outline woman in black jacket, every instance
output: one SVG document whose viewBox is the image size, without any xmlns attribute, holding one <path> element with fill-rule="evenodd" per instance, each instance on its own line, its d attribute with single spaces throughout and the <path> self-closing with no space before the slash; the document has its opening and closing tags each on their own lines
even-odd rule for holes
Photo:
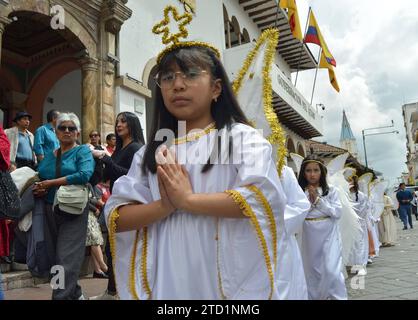
<svg viewBox="0 0 418 320">
<path fill-rule="evenodd" d="M 128 112 L 122 112 L 117 115 L 115 127 L 116 139 L 116 149 L 110 158 L 104 151 L 96 150 L 92 151 L 94 157 L 100 159 L 105 165 L 104 174 L 105 180 L 110 180 L 110 191 L 112 191 L 114 182 L 120 177 L 127 174 L 131 165 L 134 155 L 145 143 L 141 125 L 139 119 L 134 113 Z M 107 291 L 103 294 L 89 299 L 106 300 L 115 299 L 116 293 L 116 288 L 114 280 L 112 261 L 110 250 L 109 241 L 107 241 L 106 250 L 108 268 L 108 273 L 109 279 Z"/>
</svg>

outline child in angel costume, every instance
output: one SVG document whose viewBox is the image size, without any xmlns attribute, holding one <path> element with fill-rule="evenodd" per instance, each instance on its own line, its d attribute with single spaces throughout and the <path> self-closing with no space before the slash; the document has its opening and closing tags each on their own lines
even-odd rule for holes
<svg viewBox="0 0 418 320">
<path fill-rule="evenodd" d="M 271 143 L 252 127 L 239 105 L 219 58 L 219 50 L 203 42 L 179 41 L 179 34 L 171 37 L 173 43 L 157 56 L 158 67 L 155 114 L 151 139 L 135 156 L 128 174 L 115 182 L 112 195 L 106 204 L 105 213 L 108 226 L 118 294 L 121 299 L 281 299 L 280 287 L 293 292 L 289 287 L 291 282 L 281 268 L 282 252 L 288 248 L 284 228 L 284 213 L 287 207 L 302 207 L 296 215 L 303 211 L 303 205 L 297 205 L 298 199 L 288 203 L 274 158 L 276 153 Z M 163 32 L 170 11 L 180 19 L 192 19 L 190 14 L 178 15 L 176 8 L 170 6 L 165 9 L 165 19 L 152 30 L 156 33 Z M 167 32 L 162 40 L 168 40 Z M 243 77 L 237 83 L 244 84 Z"/>
<path fill-rule="evenodd" d="M 393 203 L 390 197 L 385 194 L 384 195 L 384 210 L 382 214 L 378 227 L 379 227 L 379 234 L 381 243 L 383 247 L 387 247 L 394 246 L 397 240 L 397 230 L 396 221 L 392 212 L 393 208 Z"/>
<path fill-rule="evenodd" d="M 369 201 L 368 197 L 364 193 L 359 190 L 358 179 L 357 175 L 354 175 L 348 179 L 350 184 L 350 190 L 349 197 L 350 195 L 350 200 L 354 202 L 354 209 L 356 213 L 359 217 L 362 230 L 361 235 L 356 242 L 350 255 L 348 262 L 348 266 L 351 266 L 351 273 L 356 273 L 361 276 L 368 274 L 366 268 L 367 264 L 369 251 L 368 234 L 367 225 L 368 221 L 369 209 Z"/>
<path fill-rule="evenodd" d="M 327 169 L 321 160 L 316 155 L 309 155 L 303 160 L 299 175 L 299 184 L 309 199 L 311 206 L 310 210 L 304 223 L 302 237 L 302 254 L 306 278 L 308 289 L 309 299 L 314 300 L 339 299 L 337 300 L 347 299 L 347 294 L 343 272 L 342 249 L 340 231 L 337 221 L 342 216 L 342 206 L 338 192 L 335 188 L 327 183 Z"/>
</svg>

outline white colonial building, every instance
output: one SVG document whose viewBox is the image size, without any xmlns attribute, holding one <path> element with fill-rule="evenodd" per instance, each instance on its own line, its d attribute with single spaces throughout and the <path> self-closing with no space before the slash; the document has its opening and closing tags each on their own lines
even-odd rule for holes
<svg viewBox="0 0 418 320">
<path fill-rule="evenodd" d="M 406 133 L 406 138 L 407 156 L 406 163 L 408 170 L 408 177 L 406 183 L 415 185 L 418 178 L 417 174 L 418 172 L 418 103 L 410 103 L 402 106 L 402 112 L 404 121 L 404 125 Z"/>
<path fill-rule="evenodd" d="M 220 49 L 223 61 L 231 81 L 235 78 L 254 42 L 266 28 L 277 26 L 281 32 L 275 58 L 275 65 L 272 69 L 274 108 L 287 134 L 287 149 L 306 157 L 305 140 L 322 135 L 322 119 L 317 112 L 295 87 L 291 81 L 291 74 L 296 71 L 316 68 L 317 64 L 307 46 L 295 39 L 291 33 L 286 13 L 278 7 L 278 1 L 238 0 L 198 0 L 189 2 L 195 5 L 194 19 L 189 27 L 189 39 L 206 41 Z M 132 17 L 124 23 L 120 32 L 119 43 L 119 76 L 116 81 L 116 106 L 117 112 L 125 110 L 136 112 L 141 118 L 144 127 L 148 132 L 153 110 L 153 97 L 156 56 L 163 48 L 160 37 L 150 32 L 154 24 L 161 20 L 164 7 L 169 4 L 176 5 L 183 10 L 182 0 L 137 0 L 126 3 L 132 11 Z"/>
<path fill-rule="evenodd" d="M 232 81 L 253 44 L 265 28 L 276 27 L 281 31 L 275 58 L 275 65 L 272 71 L 274 108 L 287 134 L 287 149 L 291 152 L 306 156 L 305 141 L 322 135 L 322 118 L 291 82 L 291 74 L 297 71 L 317 68 L 317 63 L 306 45 L 293 37 L 286 12 L 278 7 L 278 0 L 94 0 L 90 1 L 74 0 L 0 0 L 0 120 L 5 127 L 11 126 L 14 114 L 24 108 L 33 115 L 31 130 L 35 130 L 45 119 L 46 112 L 51 109 L 74 111 L 82 119 L 83 141 L 87 140 L 89 131 L 98 130 L 104 135 L 113 131 L 115 116 L 119 111 L 133 111 L 140 117 L 143 128 L 148 132 L 153 112 L 153 97 L 156 56 L 163 48 L 160 37 L 151 32 L 153 25 L 162 20 L 164 6 L 175 5 L 181 10 L 194 8 L 194 18 L 189 28 L 189 39 L 200 40 L 211 43 L 221 51 L 223 62 Z"/>
</svg>

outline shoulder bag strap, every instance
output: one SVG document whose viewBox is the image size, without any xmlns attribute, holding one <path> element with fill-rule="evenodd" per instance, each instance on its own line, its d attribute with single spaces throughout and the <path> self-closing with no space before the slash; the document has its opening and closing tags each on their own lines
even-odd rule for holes
<svg viewBox="0 0 418 320">
<path fill-rule="evenodd" d="M 60 147 L 57 151 L 56 164 L 56 178 L 60 178 L 61 176 L 61 149 Z"/>
</svg>

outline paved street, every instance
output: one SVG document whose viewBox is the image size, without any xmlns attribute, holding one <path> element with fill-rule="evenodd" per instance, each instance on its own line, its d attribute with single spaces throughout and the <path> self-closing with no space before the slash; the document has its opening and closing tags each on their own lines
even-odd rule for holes
<svg viewBox="0 0 418 320">
<path fill-rule="evenodd" d="M 380 257 L 375 259 L 373 264 L 368 266 L 368 274 L 364 279 L 349 277 L 347 280 L 347 286 L 349 293 L 349 298 L 355 300 L 363 300 L 400 299 L 405 300 L 414 299 L 418 299 L 418 224 L 415 220 L 416 225 L 415 229 L 403 231 L 401 222 L 396 218 L 398 222 L 398 243 L 395 247 L 380 248 Z M 15 300 L 46 300 L 50 299 L 51 291 L 49 284 L 43 284 L 33 288 L 6 290 L 5 295 L 6 299 Z M 107 284 L 106 280 L 98 279 L 84 278 L 79 281 L 87 298 L 102 293 L 105 289 Z"/>
<path fill-rule="evenodd" d="M 347 282 L 347 286 L 349 294 L 349 299 L 358 300 L 405 300 L 418 299 L 418 221 L 413 217 L 415 229 L 402 230 L 402 225 L 398 218 L 394 218 L 398 221 L 398 244 L 392 247 L 380 248 L 380 257 L 376 258 L 371 266 L 370 264 L 367 269 L 368 273 L 364 282 L 364 289 L 361 289 L 362 285 L 360 279 L 354 279 L 350 276 Z"/>
<path fill-rule="evenodd" d="M 31 288 L 16 289 L 5 291 L 5 300 L 50 300 L 52 291 L 49 284 L 41 284 Z M 107 284 L 107 280 L 99 279 L 86 278 L 82 278 L 79 282 L 83 290 L 83 292 L 86 298 L 93 296 L 98 295 L 102 293 L 106 290 Z"/>
</svg>

